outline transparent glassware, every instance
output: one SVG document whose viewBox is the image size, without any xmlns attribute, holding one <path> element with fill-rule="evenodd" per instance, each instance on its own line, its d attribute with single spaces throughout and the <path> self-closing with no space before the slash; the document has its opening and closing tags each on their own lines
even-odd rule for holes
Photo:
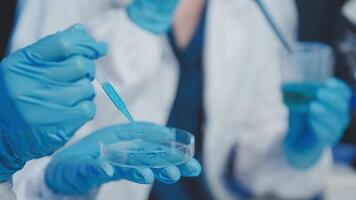
<svg viewBox="0 0 356 200">
<path fill-rule="evenodd" d="M 149 123 L 141 122 L 133 123 L 118 131 L 115 135 L 116 138 L 103 138 L 100 142 L 101 158 L 114 165 L 125 167 L 141 167 L 160 168 L 169 166 L 182 164 L 193 158 L 194 154 L 195 140 L 194 136 L 190 133 L 186 131 L 173 128 L 163 127 Z"/>
<path fill-rule="evenodd" d="M 323 43 L 315 42 L 297 42 L 292 49 L 292 54 L 285 51 L 281 51 L 282 69 L 282 78 L 284 82 L 321 82 L 328 78 L 332 76 L 333 72 L 334 60 L 334 54 L 332 48 L 328 45 Z"/>
<path fill-rule="evenodd" d="M 282 63 L 281 68 L 283 85 L 282 88 L 285 105 L 286 104 L 290 110 L 301 110 L 306 109 L 310 102 L 316 97 L 316 93 L 321 84 L 328 78 L 332 77 L 334 62 L 334 56 L 332 48 L 326 44 L 315 42 L 299 42 L 292 49 L 292 53 L 284 52 L 281 53 L 281 61 Z"/>
<path fill-rule="evenodd" d="M 299 157 L 303 157 L 304 161 L 303 166 L 310 166 L 315 160 L 315 158 L 319 157 L 322 147 L 317 141 L 309 124 L 309 107 L 312 101 L 316 99 L 318 90 L 326 79 L 330 78 L 333 74 L 334 56 L 332 49 L 328 45 L 314 42 L 302 42 L 295 45 L 292 50 L 292 53 L 284 52 L 281 53 L 281 62 L 283 100 L 289 111 L 289 130 L 284 144 L 285 150 L 292 149 L 299 151 L 289 154 L 294 156 L 289 158 L 293 163 L 293 160 L 300 160 Z M 308 160 L 304 159 L 306 154 L 309 155 Z"/>
</svg>

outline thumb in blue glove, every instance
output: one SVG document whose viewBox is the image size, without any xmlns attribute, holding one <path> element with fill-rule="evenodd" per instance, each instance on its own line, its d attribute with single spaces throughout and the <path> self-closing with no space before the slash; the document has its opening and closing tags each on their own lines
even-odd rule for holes
<svg viewBox="0 0 356 200">
<path fill-rule="evenodd" d="M 185 163 L 177 166 L 173 165 L 169 165 L 161 168 L 139 167 L 135 168 L 112 165 L 104 160 L 100 156 L 100 141 L 110 138 L 111 142 L 123 140 L 116 136 L 118 132 L 127 130 L 132 125 L 119 125 L 105 128 L 97 131 L 73 145 L 68 147 L 56 154 L 46 170 L 45 180 L 50 189 L 58 193 L 71 194 L 82 194 L 88 192 L 92 189 L 99 186 L 104 183 L 123 179 L 142 184 L 149 184 L 156 180 L 169 184 L 173 183 L 179 180 L 181 176 L 191 177 L 200 175 L 201 167 L 197 160 L 192 159 Z M 148 166 L 163 161 L 149 158 L 145 160 L 137 159 L 128 157 L 130 164 L 139 163 L 144 163 Z M 167 159 L 174 159 L 174 153 L 166 156 Z M 165 128 L 155 125 L 162 133 Z M 142 123 L 137 126 L 145 126 L 153 124 Z"/>
<path fill-rule="evenodd" d="M 44 38 L 33 44 L 17 51 L 6 58 L 0 64 L 0 170 L 0 181 L 6 180 L 15 172 L 23 167 L 26 161 L 50 154 L 64 145 L 79 128 L 95 116 L 95 107 L 93 100 L 95 93 L 91 82 L 94 78 L 95 72 L 95 65 L 94 60 L 106 54 L 106 47 L 105 43 L 99 43 L 89 36 L 82 25 L 74 25 L 66 30 Z"/>
</svg>

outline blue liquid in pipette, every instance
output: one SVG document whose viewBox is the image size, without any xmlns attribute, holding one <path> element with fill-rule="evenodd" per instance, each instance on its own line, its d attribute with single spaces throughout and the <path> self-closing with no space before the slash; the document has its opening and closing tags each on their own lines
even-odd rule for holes
<svg viewBox="0 0 356 200">
<path fill-rule="evenodd" d="M 118 94 L 114 88 L 109 82 L 106 82 L 102 84 L 102 87 L 105 92 L 108 96 L 112 102 L 116 107 L 131 123 L 135 123 L 135 121 L 134 119 L 128 110 L 127 107 L 122 99 Z"/>
</svg>

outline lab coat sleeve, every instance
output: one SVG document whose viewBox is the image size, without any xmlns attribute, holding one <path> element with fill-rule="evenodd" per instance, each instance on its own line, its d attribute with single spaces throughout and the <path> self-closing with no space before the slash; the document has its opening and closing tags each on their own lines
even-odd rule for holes
<svg viewBox="0 0 356 200">
<path fill-rule="evenodd" d="M 12 183 L 11 181 L 8 181 L 0 183 L 0 199 L 3 200 L 16 200 L 16 198 L 15 194 L 12 189 Z"/>
<path fill-rule="evenodd" d="M 356 26 L 356 0 L 351 0 L 347 2 L 343 7 L 342 11 L 345 17 L 355 26 Z"/>
<path fill-rule="evenodd" d="M 331 164 L 331 158 L 330 149 L 325 149 L 324 153 L 315 166 L 306 170 L 300 170 L 292 167 L 287 161 L 282 149 L 282 142 L 286 134 L 288 121 L 287 109 L 282 102 L 282 96 L 280 88 L 281 82 L 279 75 L 278 63 L 267 63 L 259 70 L 258 77 L 254 80 L 256 81 L 254 98 L 259 100 L 252 107 L 250 111 L 252 120 L 245 123 L 246 137 L 239 138 L 236 150 L 237 153 L 234 162 L 234 174 L 236 182 L 238 182 L 255 196 L 261 197 L 272 196 L 283 199 L 311 199 L 322 192 L 323 188 L 328 176 Z"/>
<path fill-rule="evenodd" d="M 46 157 L 28 162 L 25 168 L 14 176 L 14 189 L 16 193 L 18 200 L 94 200 L 97 195 L 97 188 L 85 194 L 79 195 L 66 195 L 55 193 L 49 188 L 47 186 L 44 180 L 45 169 L 47 165 L 51 159 L 50 157 Z"/>
</svg>

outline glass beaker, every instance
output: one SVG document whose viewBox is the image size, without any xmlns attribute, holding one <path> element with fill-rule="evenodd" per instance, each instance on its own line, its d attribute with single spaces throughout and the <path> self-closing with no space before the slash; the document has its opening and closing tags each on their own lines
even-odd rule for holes
<svg viewBox="0 0 356 200">
<path fill-rule="evenodd" d="M 315 158 L 319 157 L 322 147 L 320 144 L 314 144 L 317 140 L 317 136 L 312 133 L 308 121 L 308 112 L 311 102 L 317 98 L 317 93 L 324 81 L 332 76 L 334 63 L 334 56 L 332 48 L 326 44 L 315 42 L 299 42 L 292 48 L 292 52 L 282 52 L 281 55 L 282 86 L 283 98 L 285 104 L 289 110 L 289 133 L 284 143 L 292 149 L 298 149 L 298 153 L 293 154 L 295 157 L 309 155 L 310 161 L 305 161 L 305 166 L 307 166 L 316 160 Z M 310 155 L 312 153 L 315 155 Z"/>
</svg>

